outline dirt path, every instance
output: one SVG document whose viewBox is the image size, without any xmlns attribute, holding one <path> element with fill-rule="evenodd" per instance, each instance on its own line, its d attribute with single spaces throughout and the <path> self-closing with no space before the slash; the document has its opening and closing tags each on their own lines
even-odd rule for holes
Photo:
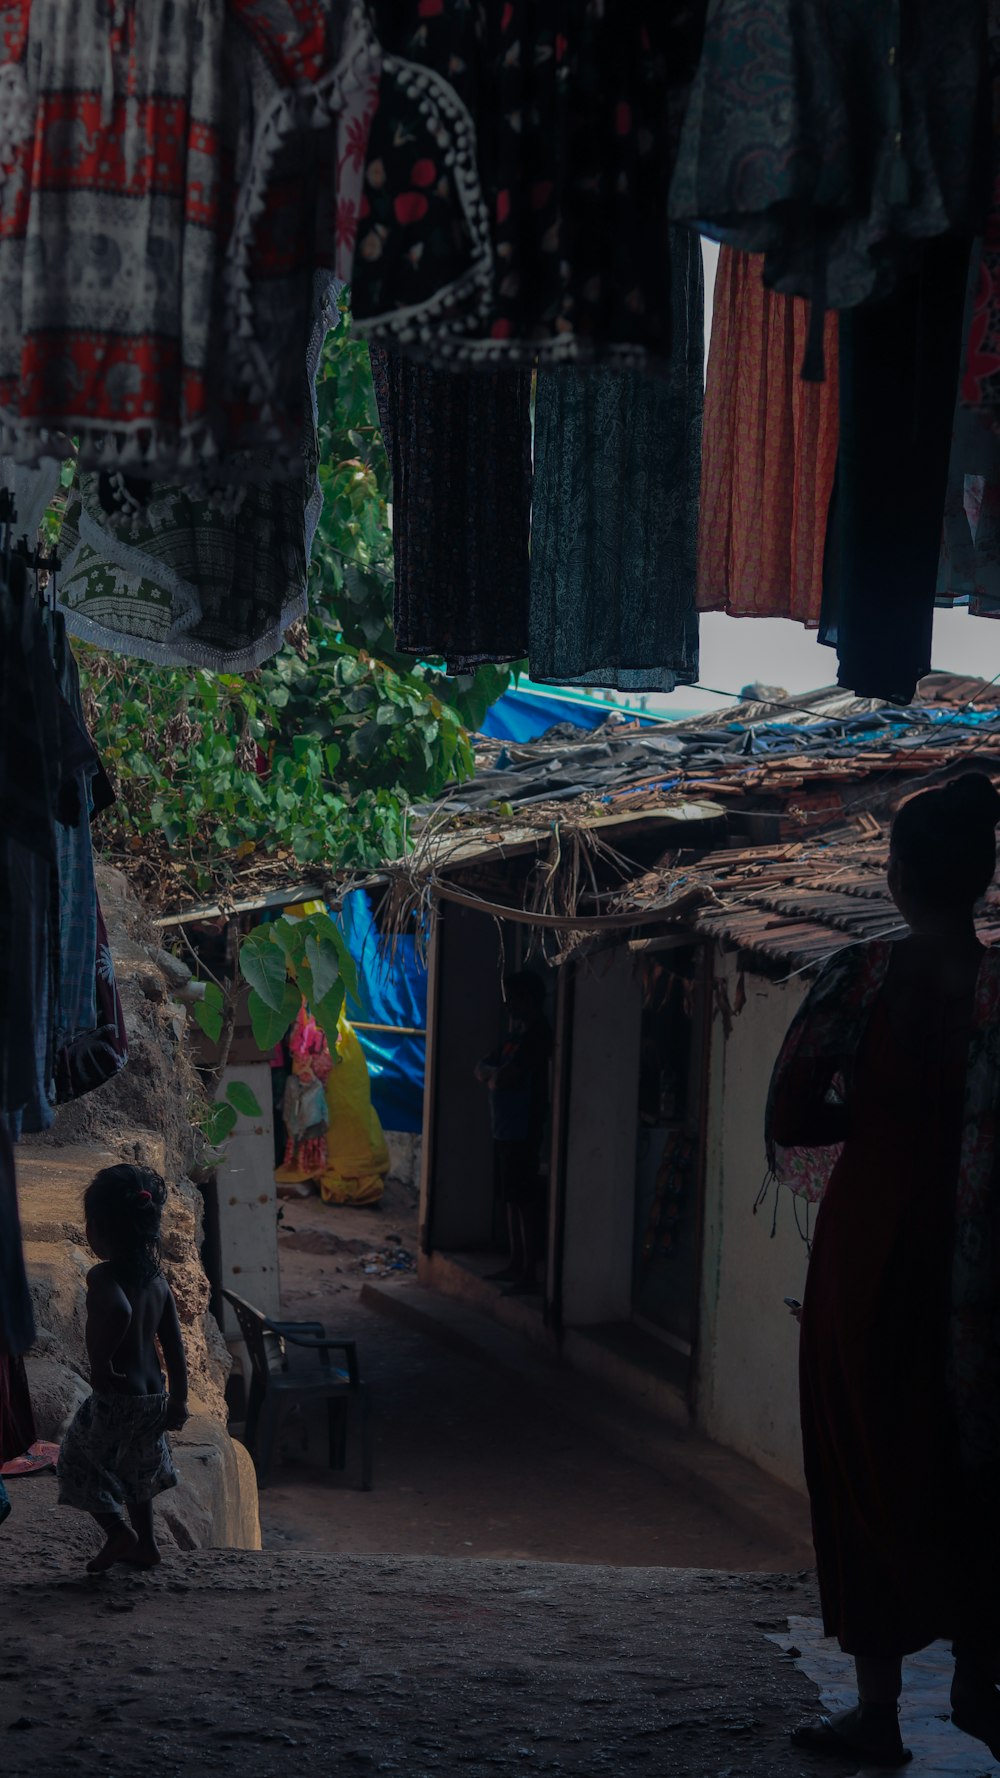
<svg viewBox="0 0 1000 1778">
<path fill-rule="evenodd" d="M 670 1484 L 654 1469 L 627 1457 L 571 1417 L 553 1413 L 550 1398 L 513 1377 L 442 1346 L 436 1339 L 372 1312 L 358 1301 L 367 1276 L 365 1250 L 412 1250 L 416 1235 L 412 1209 L 393 1205 L 387 1214 L 332 1210 L 315 1200 L 287 1204 L 280 1246 L 285 1312 L 355 1336 L 375 1401 L 376 1489 L 368 1495 L 357 1490 L 356 1451 L 346 1477 L 334 1477 L 326 1467 L 322 1421 L 286 1440 L 289 1457 L 262 1495 L 262 1522 L 266 1547 L 350 1552 L 716 1568 L 740 1571 L 778 1571 L 789 1565 L 789 1544 L 748 1533 L 698 1498 L 693 1489 Z"/>
<path fill-rule="evenodd" d="M 5 1635 L 0 1664 L 0 1767 L 7 1778 L 32 1778 L 39 1770 L 132 1778 L 218 1773 L 224 1778 L 302 1778 L 302 1774 L 400 1774 L 400 1778 L 461 1771 L 475 1778 L 537 1773 L 583 1778 L 638 1772 L 668 1778 L 800 1778 L 802 1763 L 787 1748 L 787 1729 L 815 1704 L 816 1691 L 765 1638 L 765 1630 L 784 1627 L 789 1613 L 815 1609 L 808 1583 L 657 1570 L 295 1555 L 174 1554 L 152 1578 L 118 1572 L 97 1582 L 79 1577 L 79 1521 L 53 1506 L 54 1484 L 37 1478 L 0 1536 Z"/>
</svg>

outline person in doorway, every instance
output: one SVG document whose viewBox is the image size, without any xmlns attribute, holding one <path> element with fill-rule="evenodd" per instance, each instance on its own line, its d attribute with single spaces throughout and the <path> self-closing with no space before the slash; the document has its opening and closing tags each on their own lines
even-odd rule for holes
<svg viewBox="0 0 1000 1778">
<path fill-rule="evenodd" d="M 897 812 L 891 835 L 888 887 L 908 929 L 904 937 L 849 947 L 821 975 L 790 1029 L 772 1080 L 767 1133 L 772 1172 L 799 1194 L 820 1205 L 800 1318 L 802 1434 L 825 1630 L 856 1660 L 858 1706 L 796 1730 L 792 1740 L 803 1749 L 886 1768 L 906 1763 L 898 1715 L 902 1659 L 944 1636 L 953 1642 L 955 1662 L 951 1701 L 954 1724 L 1000 1754 L 1000 1306 L 1000 953 L 982 948 L 973 913 L 995 875 L 1000 796 L 984 774 L 969 774 L 908 799 Z"/>
<path fill-rule="evenodd" d="M 153 1499 L 178 1483 L 165 1434 L 182 1428 L 187 1419 L 188 1374 L 175 1299 L 161 1269 L 160 1222 L 167 1191 L 163 1180 L 151 1170 L 133 1165 L 117 1165 L 99 1172 L 85 1192 L 84 1205 L 88 1241 L 99 1262 L 88 1274 L 86 1338 L 93 1393 L 78 1410 L 64 1438 L 58 1463 L 59 1503 L 90 1513 L 105 1534 L 105 1546 L 87 1565 L 90 1572 L 103 1572 L 119 1562 L 148 1570 L 161 1562 L 153 1522 Z M 169 1393 L 165 1390 L 157 1343 L 167 1369 Z"/>
<path fill-rule="evenodd" d="M 518 1292 L 535 1289 L 540 1240 L 541 1209 L 539 1187 L 540 1157 L 549 1104 L 549 1062 L 552 1042 L 545 1014 L 545 985 L 540 975 L 526 971 L 508 976 L 504 984 L 509 1027 L 502 1045 L 475 1068 L 476 1079 L 488 1089 L 497 1187 L 505 1207 L 510 1243 L 510 1258 L 507 1266 L 493 1277 Z"/>
</svg>

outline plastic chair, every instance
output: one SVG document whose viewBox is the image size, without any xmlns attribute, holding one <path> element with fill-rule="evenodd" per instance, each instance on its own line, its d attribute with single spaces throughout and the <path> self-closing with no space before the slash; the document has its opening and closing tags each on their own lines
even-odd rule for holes
<svg viewBox="0 0 1000 1778">
<path fill-rule="evenodd" d="M 348 1407 L 351 1395 L 356 1396 L 360 1412 L 362 1444 L 362 1488 L 369 1491 L 373 1485 L 373 1461 L 370 1395 L 359 1374 L 356 1341 L 327 1337 L 324 1326 L 317 1322 L 289 1322 L 273 1320 L 229 1290 L 222 1292 L 236 1313 L 250 1366 L 250 1380 L 243 1440 L 254 1460 L 259 1488 L 266 1485 L 281 1419 L 288 1408 L 319 1400 L 327 1403 L 330 1468 L 345 1469 Z M 318 1363 L 306 1369 L 292 1370 L 289 1364 L 289 1347 L 315 1353 Z M 342 1352 L 346 1369 L 331 1363 L 330 1352 Z"/>
</svg>

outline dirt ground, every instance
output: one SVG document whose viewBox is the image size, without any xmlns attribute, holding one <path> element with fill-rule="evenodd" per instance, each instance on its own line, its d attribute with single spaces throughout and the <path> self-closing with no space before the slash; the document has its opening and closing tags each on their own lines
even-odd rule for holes
<svg viewBox="0 0 1000 1778">
<path fill-rule="evenodd" d="M 20 1486 L 13 1516 L 0 1534 L 4 1640 L 0 1661 L 0 1767 L 6 1778 L 32 1778 L 39 1770 L 121 1778 L 169 1778 L 217 1772 L 223 1778 L 300 1778 L 303 1773 L 340 1775 L 468 1773 L 473 1778 L 535 1773 L 584 1778 L 648 1772 L 652 1778 L 800 1778 L 805 1767 L 786 1742 L 790 1726 L 815 1707 L 816 1690 L 764 1636 L 815 1604 L 808 1581 L 630 1568 L 272 1553 L 173 1554 L 152 1577 L 120 1571 L 97 1580 L 79 1572 L 92 1535 L 85 1521 L 54 1506 L 54 1481 L 37 1478 Z"/>
<path fill-rule="evenodd" d="M 264 1552 L 170 1552 L 156 1573 L 86 1577 L 84 1563 L 100 1541 L 95 1526 L 56 1505 L 54 1477 L 12 1483 L 14 1513 L 0 1532 L 0 1590 L 5 1634 L 0 1652 L 0 1774 L 28 1778 L 40 1770 L 121 1778 L 302 1778 L 303 1771 L 337 1777 L 548 1774 L 561 1778 L 801 1778 L 813 1768 L 789 1748 L 789 1728 L 817 1709 L 817 1689 L 766 1636 L 817 1610 L 812 1576 L 769 1573 L 777 1554 L 644 1464 L 632 1462 L 496 1370 L 363 1306 L 362 1285 L 396 1262 L 366 1256 L 413 1250 L 412 1200 L 405 1195 L 380 1212 L 332 1212 L 316 1203 L 288 1205 L 282 1242 L 286 1311 L 355 1333 L 376 1400 L 376 1489 L 360 1492 L 355 1468 L 331 1477 L 292 1428 L 290 1456 L 263 1497 Z M 845 1778 L 850 1766 L 825 1763 L 822 1772 Z"/>
<path fill-rule="evenodd" d="M 672 1485 L 655 1469 L 629 1459 L 577 1421 L 552 1412 L 551 1399 L 511 1376 L 447 1348 L 431 1337 L 373 1312 L 358 1300 L 375 1252 L 415 1252 L 416 1216 L 413 1194 L 394 1184 L 384 1210 L 335 1209 L 313 1199 L 285 1204 L 280 1248 L 284 1312 L 354 1336 L 374 1401 L 376 1487 L 368 1494 L 359 1491 L 356 1445 L 342 1477 L 326 1469 L 323 1422 L 288 1430 L 287 1458 L 260 1497 L 266 1548 L 427 1556 L 776 1571 L 788 1565 L 788 1546 L 749 1533 L 698 1498 L 694 1489 Z M 412 1271 L 389 1275 L 412 1283 Z"/>
</svg>

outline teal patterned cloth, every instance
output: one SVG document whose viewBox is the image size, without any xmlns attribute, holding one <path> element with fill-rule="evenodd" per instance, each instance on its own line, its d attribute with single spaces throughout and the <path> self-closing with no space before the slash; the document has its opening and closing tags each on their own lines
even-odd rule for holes
<svg viewBox="0 0 1000 1778">
<path fill-rule="evenodd" d="M 672 233 L 672 345 L 661 374 L 601 369 L 540 369 L 538 376 L 535 422 L 535 474 L 532 525 L 529 666 L 534 681 L 666 692 L 698 680 L 699 630 L 696 602 L 697 545 L 704 377 L 704 289 L 701 247 L 697 237 L 675 229 Z"/>
<path fill-rule="evenodd" d="M 917 243 L 946 234 L 972 236 L 979 230 L 989 202 L 990 165 L 987 7 L 979 0 L 923 0 L 909 6 L 895 0 L 709 0 L 702 52 L 684 120 L 670 196 L 669 215 L 740 249 L 766 252 L 765 284 L 815 301 L 817 308 L 850 308 L 888 293 Z"/>
</svg>

